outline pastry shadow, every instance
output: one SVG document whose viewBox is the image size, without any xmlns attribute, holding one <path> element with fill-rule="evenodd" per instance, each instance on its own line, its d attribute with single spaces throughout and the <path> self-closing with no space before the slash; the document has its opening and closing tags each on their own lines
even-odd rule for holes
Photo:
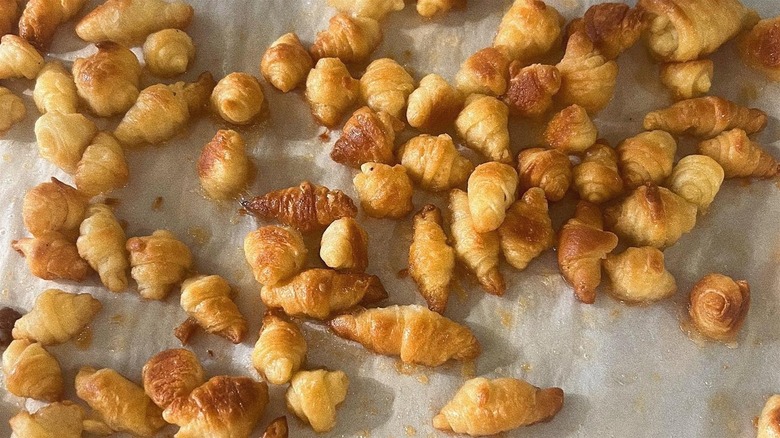
<svg viewBox="0 0 780 438">
<path fill-rule="evenodd" d="M 374 379 L 353 374 L 349 376 L 350 382 L 347 398 L 343 404 L 338 407 L 338 414 L 336 432 L 320 435 L 324 437 L 347 436 L 359 436 L 363 433 L 377 429 L 389 421 L 393 411 L 392 407 L 395 397 L 394 392 L 389 386 L 385 385 Z"/>
<path fill-rule="evenodd" d="M 542 423 L 528 427 L 518 429 L 513 437 L 519 438 L 545 436 L 576 436 L 581 426 L 585 421 L 587 414 L 591 408 L 591 404 L 587 397 L 577 394 L 572 394 L 566 393 L 564 387 L 564 404 L 561 410 L 553 419 L 546 423 Z"/>
<path fill-rule="evenodd" d="M 519 361 L 517 359 L 522 357 L 522 348 L 517 344 L 513 344 L 508 342 L 500 336 L 496 335 L 495 328 L 469 323 L 469 327 L 479 341 L 482 348 L 482 352 L 476 360 L 476 376 L 486 375 L 500 369 L 506 369 Z"/>
</svg>

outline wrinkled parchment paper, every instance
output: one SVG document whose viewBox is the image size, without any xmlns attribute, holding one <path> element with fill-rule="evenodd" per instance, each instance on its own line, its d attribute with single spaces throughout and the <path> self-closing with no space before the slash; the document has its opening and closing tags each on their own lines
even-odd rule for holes
<svg viewBox="0 0 780 438">
<path fill-rule="evenodd" d="M 594 306 L 578 304 L 557 271 L 554 252 L 549 251 L 520 273 L 504 266 L 509 288 L 505 297 L 488 296 L 466 277 L 453 294 L 446 315 L 471 326 L 485 349 L 474 367 L 454 363 L 435 369 L 401 366 L 396 359 L 368 354 L 361 347 L 331 336 L 323 326 L 309 322 L 303 324 L 309 347 L 308 366 L 345 370 L 351 382 L 347 400 L 338 411 L 338 427 L 326 436 L 374 437 L 445 436 L 432 428 L 431 419 L 469 376 L 518 376 L 538 386 L 559 386 L 566 391 L 565 407 L 552 422 L 505 434 L 514 437 L 750 437 L 755 433 L 752 422 L 769 394 L 780 391 L 780 319 L 778 315 L 780 190 L 774 180 L 746 184 L 729 180 L 697 227 L 666 252 L 667 265 L 680 286 L 675 297 L 649 307 L 629 307 L 601 294 Z M 202 147 L 224 123 L 203 116 L 167 145 L 127 151 L 131 172 L 130 186 L 111 195 L 120 200 L 116 215 L 128 222 L 127 235 L 146 235 L 161 227 L 171 230 L 192 248 L 199 272 L 225 276 L 238 290 L 237 302 L 250 323 L 249 336 L 237 347 L 217 336 L 198 334 L 192 346 L 210 376 L 224 373 L 256 376 L 249 359 L 263 311 L 258 288 L 243 258 L 242 238 L 257 225 L 254 219 L 238 215 L 235 202 L 216 203 L 202 198 L 194 165 Z M 100 287 L 96 275 L 86 284 L 56 284 L 31 277 L 21 257 L 10 249 L 10 240 L 27 235 L 20 218 L 23 193 L 53 175 L 70 183 L 72 179 L 38 156 L 32 127 L 37 115 L 31 96 L 32 82 L 21 80 L 1 84 L 25 95 L 28 117 L 0 141 L 0 202 L 4 206 L 0 235 L 0 304 L 28 311 L 38 293 L 49 287 L 94 294 L 105 306 L 92 325 L 93 338 L 87 349 L 72 342 L 50 349 L 63 365 L 70 398 L 76 400 L 72 382 L 79 366 L 111 367 L 139 383 L 142 365 L 153 353 L 180 345 L 171 332 L 185 317 L 175 292 L 164 302 L 142 302 L 134 291 L 114 295 Z M 191 0 L 197 15 L 189 30 L 197 46 L 197 62 L 184 78 L 193 79 L 206 68 L 218 78 L 236 70 L 256 74 L 263 50 L 281 34 L 295 30 L 308 45 L 334 12 L 321 0 Z M 272 117 L 263 125 L 241 129 L 258 172 L 250 192 L 260 193 L 297 184 L 304 179 L 344 190 L 356 199 L 351 181 L 354 172 L 331 161 L 328 154 L 337 132 L 324 142 L 299 91 L 283 95 L 265 84 Z M 384 22 L 385 39 L 374 57 L 390 56 L 410 68 L 417 80 L 431 71 L 452 79 L 461 61 L 476 50 L 489 45 L 509 0 L 469 0 L 469 9 L 430 22 L 417 17 L 412 4 Z M 688 291 L 697 278 L 714 271 L 749 280 L 753 291 L 751 310 L 737 343 L 728 346 L 691 340 L 683 327 Z M 640 131 L 644 113 L 670 103 L 642 47 L 638 46 L 619 59 L 620 73 L 616 95 L 610 106 L 595 119 L 601 133 L 613 144 Z M 780 157 L 780 85 L 770 85 L 736 61 L 733 43 L 717 52 L 713 93 L 766 110 L 773 118 L 758 139 Z M 380 276 L 394 303 L 422 303 L 411 280 L 396 273 L 406 268 L 412 221 L 377 220 L 360 216 L 369 234 L 371 255 L 369 271 Z M 56 57 L 71 61 L 85 48 L 68 23 L 60 28 L 52 50 Z M 26 402 L 4 392 L 0 406 L 0 436 L 10 435 L 7 419 L 21 408 L 37 409 L 37 402 Z M 271 402 L 254 436 L 259 436 L 267 423 L 284 412 L 284 387 L 271 387 Z M 539 130 L 515 121 L 511 129 L 514 151 L 536 143 Z M 568 19 L 582 14 L 592 1 L 551 0 Z M 763 0 L 744 0 L 766 17 L 780 13 L 780 3 Z M 571 212 L 572 196 L 553 208 L 556 229 Z M 414 196 L 416 209 L 430 201 L 446 208 L 445 198 L 419 193 Z M 288 414 L 292 436 L 313 436 L 312 431 Z M 318 241 L 310 239 L 310 264 L 317 265 Z M 112 129 L 117 120 L 99 122 L 104 129 Z M 151 207 L 158 196 L 164 200 L 157 210 Z M 91 0 L 79 17 L 98 4 Z M 680 149 L 689 154 L 692 146 L 684 142 Z M 161 436 L 175 432 L 171 426 Z M 144 77 L 144 86 L 155 79 Z"/>
</svg>

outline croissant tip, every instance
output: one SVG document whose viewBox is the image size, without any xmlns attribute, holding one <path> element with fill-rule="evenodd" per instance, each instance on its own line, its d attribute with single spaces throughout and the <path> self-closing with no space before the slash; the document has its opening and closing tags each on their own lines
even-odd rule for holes
<svg viewBox="0 0 780 438">
<path fill-rule="evenodd" d="M 435 429 L 447 431 L 451 430 L 450 424 L 446 418 L 443 414 L 439 413 L 433 418 L 432 422 Z"/>
</svg>

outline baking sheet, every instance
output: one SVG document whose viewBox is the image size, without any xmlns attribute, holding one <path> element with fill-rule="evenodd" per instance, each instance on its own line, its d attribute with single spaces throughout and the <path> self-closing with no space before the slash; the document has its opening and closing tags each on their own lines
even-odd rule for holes
<svg viewBox="0 0 780 438">
<path fill-rule="evenodd" d="M 602 294 L 593 306 L 578 304 L 557 271 L 554 252 L 547 252 L 521 273 L 503 266 L 509 289 L 505 297 L 486 296 L 470 279 L 462 279 L 445 314 L 472 327 L 485 350 L 474 366 L 451 363 L 436 369 L 402 366 L 397 359 L 367 354 L 361 347 L 336 338 L 315 322 L 303 324 L 309 345 L 308 366 L 345 370 L 351 380 L 348 398 L 338 411 L 338 428 L 324 436 L 366 437 L 447 436 L 432 429 L 431 419 L 467 378 L 476 375 L 521 377 L 538 386 L 559 386 L 566 391 L 565 407 L 552 422 L 504 434 L 513 437 L 747 437 L 755 434 L 752 422 L 769 394 L 780 391 L 778 293 L 780 190 L 774 180 L 746 184 L 729 180 L 697 227 L 666 252 L 667 266 L 677 279 L 679 290 L 673 298 L 649 307 L 628 307 Z M 194 166 L 201 148 L 224 123 L 205 116 L 190 125 L 185 133 L 165 145 L 127 151 L 132 176 L 128 187 L 110 195 L 121 200 L 116 215 L 128 222 L 127 235 L 146 235 L 159 228 L 168 228 L 191 247 L 199 272 L 225 276 L 238 290 L 237 302 L 251 325 L 245 342 L 237 346 L 215 336 L 199 334 L 191 347 L 201 359 L 208 374 L 256 375 L 249 360 L 263 310 L 257 285 L 243 259 L 242 238 L 257 225 L 251 217 L 238 216 L 236 203 L 216 203 L 202 198 Z M 85 284 L 55 284 L 30 277 L 22 258 L 10 249 L 10 241 L 26 235 L 21 218 L 22 196 L 29 188 L 54 176 L 71 183 L 72 179 L 38 156 L 32 127 L 38 114 L 31 99 L 32 81 L 2 81 L 25 98 L 29 115 L 0 141 L 0 203 L 4 205 L 0 235 L 0 303 L 28 311 L 38 293 L 49 287 L 94 294 L 105 306 L 93 323 L 93 338 L 88 349 L 70 343 L 50 348 L 63 365 L 70 398 L 75 399 L 72 382 L 79 366 L 111 367 L 139 383 L 141 368 L 151 354 L 180 345 L 171 332 L 185 317 L 175 293 L 164 302 L 142 302 L 134 291 L 115 295 L 100 287 L 96 276 Z M 197 46 L 197 61 L 185 78 L 193 79 L 206 68 L 219 78 L 235 70 L 258 74 L 259 59 L 267 46 L 283 33 L 294 31 L 308 44 L 334 12 L 321 0 L 265 0 L 243 1 L 192 0 L 197 15 L 189 31 Z M 241 129 L 258 172 L 250 191 L 257 193 L 294 185 L 304 179 L 343 190 L 357 199 L 351 183 L 353 171 L 332 162 L 327 154 L 339 133 L 335 132 L 324 142 L 299 92 L 283 95 L 265 84 L 272 117 L 260 126 Z M 469 8 L 429 22 L 418 17 L 411 4 L 384 22 L 385 40 L 373 57 L 390 56 L 409 67 L 417 80 L 431 71 L 452 79 L 462 59 L 490 43 L 509 0 L 469 0 Z M 753 292 L 750 313 L 736 345 L 693 342 L 681 328 L 689 289 L 696 280 L 711 271 L 749 280 Z M 640 131 L 643 114 L 669 102 L 641 46 L 619 58 L 620 72 L 615 100 L 595 119 L 602 136 L 615 143 Z M 377 220 L 359 216 L 368 232 L 371 255 L 369 272 L 379 275 L 390 294 L 390 303 L 423 303 L 410 279 L 396 274 L 406 267 L 412 221 Z M 714 94 L 765 109 L 772 116 L 768 128 L 757 138 L 779 157 L 780 85 L 770 85 L 735 61 L 734 45 L 726 45 L 716 56 Z M 72 60 L 86 45 L 75 37 L 72 22 L 61 27 L 52 50 L 58 58 Z M 0 404 L 0 436 L 11 434 L 6 420 L 22 407 L 38 407 L 4 392 Z M 255 436 L 274 418 L 285 413 L 282 387 L 271 387 L 271 402 Z M 513 150 L 536 143 L 535 129 L 515 121 L 512 128 Z M 593 1 L 553 0 L 553 4 L 568 18 L 581 15 Z M 744 1 L 766 17 L 780 13 L 780 5 L 772 1 Z M 572 197 L 553 208 L 557 228 L 571 209 Z M 416 209 L 430 201 L 446 208 L 445 198 L 416 193 Z M 291 437 L 314 435 L 290 414 Z M 317 241 L 309 241 L 311 265 L 317 264 Z M 158 196 L 164 200 L 158 210 L 150 207 Z M 91 0 L 80 16 L 100 3 Z M 117 119 L 100 124 L 112 129 Z"/>
</svg>

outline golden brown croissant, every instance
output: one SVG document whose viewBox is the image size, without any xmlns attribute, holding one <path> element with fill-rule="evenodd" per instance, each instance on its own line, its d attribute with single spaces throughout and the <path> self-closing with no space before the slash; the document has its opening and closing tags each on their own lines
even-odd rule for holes
<svg viewBox="0 0 780 438">
<path fill-rule="evenodd" d="M 169 86 L 169 87 L 177 97 L 182 97 L 186 102 L 190 117 L 196 115 L 202 112 L 209 102 L 211 95 L 216 84 L 211 73 L 207 71 L 200 74 L 195 82 L 190 83 L 182 81 L 177 82 Z"/>
<path fill-rule="evenodd" d="M 660 78 L 663 85 L 671 92 L 674 99 L 678 101 L 698 97 L 707 94 L 711 88 L 714 71 L 714 65 L 712 61 L 707 59 L 676 63 L 666 63 L 661 65 L 660 70 Z"/>
<path fill-rule="evenodd" d="M 721 274 L 714 273 L 707 275 L 698 281 L 693 287 L 690 294 L 689 313 L 695 328 L 703 335 L 710 339 L 722 341 L 731 341 L 736 337 L 743 324 L 748 312 L 750 304 L 750 288 L 747 281 L 742 280 L 736 281 L 729 277 Z"/>
<path fill-rule="evenodd" d="M 564 392 L 559 388 L 540 389 L 522 380 L 510 378 L 501 378 L 490 380 L 480 377 L 467 381 L 433 419 L 433 425 L 436 429 L 475 436 L 491 435 L 521 427 L 551 420 L 562 408 L 564 401 Z"/>
<path fill-rule="evenodd" d="M 677 149 L 677 144 L 674 138 L 666 132 L 659 130 L 645 132 L 625 140 L 619 144 L 616 150 L 618 157 L 618 162 L 622 179 L 627 188 L 633 189 L 646 183 L 661 184 L 671 174 Z"/>
<path fill-rule="evenodd" d="M 261 418 L 268 402 L 268 388 L 265 382 L 260 383 L 246 377 L 218 376 L 212 378 L 192 391 L 188 397 L 177 398 L 163 411 L 163 417 L 167 422 L 181 427 L 174 438 L 195 438 L 199 437 L 222 438 L 248 438 L 255 426 Z"/>
<path fill-rule="evenodd" d="M 561 84 L 561 74 L 555 66 L 536 64 L 524 67 L 521 62 L 515 61 L 509 66 L 510 78 L 506 94 L 500 98 L 508 107 L 511 114 L 529 118 L 538 118 L 547 112 L 552 105 L 552 98 L 559 91 Z"/>
<path fill-rule="evenodd" d="M 84 151 L 76 169 L 74 180 L 77 188 L 82 192 L 90 196 L 107 193 L 114 189 L 124 187 L 129 179 L 129 168 L 122 147 L 112 135 L 104 132 L 99 132 Z"/>
<path fill-rule="evenodd" d="M 188 247 L 176 238 L 174 234 L 166 230 L 157 230 L 149 236 L 139 237 L 133 237 L 127 240 L 126 247 L 130 254 L 131 276 L 137 282 L 140 295 L 145 299 L 162 300 L 166 297 L 173 287 L 185 279 L 187 271 L 192 267 L 192 256 Z"/>
<path fill-rule="evenodd" d="M 361 202 L 361 206 L 367 215 L 376 218 L 402 218 L 414 209 L 412 200 L 413 192 L 413 186 L 406 169 L 403 165 L 390 166 L 385 164 L 369 162 L 361 165 L 361 172 L 354 177 L 353 182 Z"/>
<path fill-rule="evenodd" d="M 675 279 L 670 272 L 666 270 L 663 252 L 653 247 L 629 247 L 622 253 L 614 255 L 609 254 L 603 262 L 603 266 L 611 283 L 610 293 L 617 299 L 631 303 L 653 302 L 669 297 L 675 293 L 677 288 Z"/>
<path fill-rule="evenodd" d="M 757 22 L 756 13 L 745 7 L 739 0 L 639 0 L 637 6 L 646 12 L 648 25 L 647 45 L 653 55 L 660 60 L 680 62 L 694 60 L 714 52 L 724 43 L 732 38 L 744 28 L 748 28 Z"/>
<path fill-rule="evenodd" d="M 208 144 L 203 147 L 197 165 L 197 170 L 201 185 L 209 198 L 220 200 L 229 199 L 235 196 L 244 189 L 250 176 L 250 162 L 247 156 L 245 142 L 240 134 L 232 130 L 219 130 Z"/>
<path fill-rule="evenodd" d="M 475 224 L 470 211 L 468 197 L 466 193 L 458 189 L 454 189 L 450 192 L 449 207 L 451 214 L 451 231 L 455 253 L 459 261 L 470 271 L 476 275 L 478 281 L 487 292 L 496 295 L 503 295 L 505 291 L 505 281 L 499 269 L 499 260 L 500 246 L 498 233 L 494 231 L 483 233 L 478 233 L 475 228 Z"/>
<path fill-rule="evenodd" d="M 0 86 L 0 137 L 8 131 L 17 123 L 24 119 L 26 115 L 26 109 L 22 99 L 6 88 Z"/>
<path fill-rule="evenodd" d="M 318 122 L 328 127 L 333 127 L 338 124 L 347 110 L 354 105 L 358 98 L 360 90 L 360 82 L 352 77 L 343 62 L 337 58 L 322 58 L 317 63 L 315 68 L 310 71 L 306 80 L 305 97 L 310 106 L 313 115 Z"/>
<path fill-rule="evenodd" d="M 38 342 L 42 345 L 51 345 L 63 343 L 82 331 L 102 308 L 100 301 L 87 294 L 72 294 L 56 289 L 49 289 L 42 292 L 37 298 L 31 311 L 16 321 L 13 330 L 13 339 L 27 339 Z"/>
<path fill-rule="evenodd" d="M 112 369 L 104 368 L 99 370 L 89 367 L 81 367 L 75 379 L 75 387 L 77 395 L 99 414 L 102 419 L 113 431 L 130 433 L 137 436 L 150 437 L 165 425 L 161 415 L 161 411 L 144 392 L 142 388 Z"/>
<path fill-rule="evenodd" d="M 762 73 L 771 81 L 780 81 L 780 59 L 777 55 L 777 48 L 780 43 L 780 17 L 769 18 L 762 20 L 749 31 L 740 37 L 739 42 L 738 51 L 744 63 L 748 66 Z"/>
<path fill-rule="evenodd" d="M 360 80 L 360 91 L 362 100 L 372 109 L 377 112 L 383 111 L 400 120 L 404 116 L 408 97 L 415 90 L 415 82 L 411 75 L 400 65 L 391 58 L 383 58 L 374 61 L 369 64 Z"/>
<path fill-rule="evenodd" d="M 262 112 L 267 111 L 267 104 L 262 87 L 257 79 L 252 75 L 241 72 L 233 72 L 221 79 L 213 89 L 210 100 L 214 112 L 227 122 L 238 125 L 244 125 L 249 124 L 263 116 Z"/>
<path fill-rule="evenodd" d="M 38 109 L 41 114 L 51 111 L 57 111 L 61 113 L 68 114 L 77 112 L 78 102 L 78 96 L 77 91 L 73 77 L 69 71 L 65 69 L 61 63 L 57 61 L 50 61 L 41 69 L 37 76 L 33 93 L 33 98 Z"/>
<path fill-rule="evenodd" d="M 309 72 L 314 66 L 313 60 L 295 33 L 288 33 L 283 35 L 271 44 L 262 57 L 260 67 L 261 73 L 269 83 L 284 93 L 288 92 L 304 83 Z"/>
<path fill-rule="evenodd" d="M 125 247 L 127 240 L 124 230 L 110 208 L 104 204 L 94 204 L 89 207 L 87 216 L 80 226 L 80 235 L 77 241 L 78 254 L 100 275 L 101 281 L 108 289 L 114 292 L 121 292 L 127 288 L 128 282 L 126 271 L 129 267 L 128 255 Z"/>
<path fill-rule="evenodd" d="M 184 31 L 177 29 L 166 29 L 150 34 L 143 45 L 143 56 L 148 70 L 154 75 L 160 77 L 172 77 L 186 72 L 193 61 L 195 57 L 195 48 L 191 37 Z"/>
<path fill-rule="evenodd" d="M 576 32 L 569 37 L 563 59 L 556 65 L 561 75 L 561 86 L 556 98 L 564 105 L 578 104 L 591 114 L 599 111 L 605 108 L 613 97 L 618 71 L 618 66 L 616 62 L 607 58 L 594 47 L 594 43 L 582 32 Z"/>
<path fill-rule="evenodd" d="M 453 9 L 460 9 L 465 8 L 467 0 L 417 0 L 416 10 L 418 14 L 426 18 L 430 18 L 434 16 L 443 14 Z"/>
<path fill-rule="evenodd" d="M 506 93 L 510 60 L 502 50 L 493 47 L 489 47 L 478 51 L 465 60 L 455 77 L 456 87 L 464 96 L 475 94 L 481 94 L 495 96 L 499 96 Z"/>
<path fill-rule="evenodd" d="M 613 199 L 623 193 L 624 183 L 619 173 L 617 159 L 617 154 L 613 148 L 606 144 L 603 140 L 599 140 L 594 146 L 586 150 L 581 163 L 573 168 L 573 185 L 581 198 L 592 203 L 599 204 Z"/>
<path fill-rule="evenodd" d="M 293 316 L 307 317 L 322 320 L 328 319 L 332 315 L 348 310 L 358 304 L 370 304 L 386 299 L 387 294 L 379 278 L 375 276 L 361 273 L 344 273 L 328 269 L 308 269 L 290 279 L 272 286 L 266 285 L 261 289 L 261 298 L 266 307 L 283 309 L 286 314 Z"/>
<path fill-rule="evenodd" d="M 267 311 L 263 318 L 259 338 L 254 347 L 251 354 L 252 365 L 265 380 L 273 384 L 280 385 L 287 383 L 300 368 L 306 357 L 307 345 L 300 328 L 296 324 L 273 312 Z"/>
<path fill-rule="evenodd" d="M 98 132 L 97 128 L 94 123 L 79 113 L 67 114 L 52 111 L 44 114 L 36 121 L 34 130 L 40 156 L 56 165 L 66 172 L 71 174 L 75 172 L 84 151 Z"/>
<path fill-rule="evenodd" d="M 301 234 L 293 228 L 276 226 L 264 226 L 246 235 L 244 242 L 244 249 L 245 257 L 252 270 L 254 277 L 258 283 L 271 286 L 296 274 L 303 268 L 306 260 L 307 250 Z"/>
<path fill-rule="evenodd" d="M 19 16 L 18 14 L 19 5 L 17 0 L 0 0 L 0 35 L 4 35 L 12 33 L 13 27 Z"/>
<path fill-rule="evenodd" d="M 566 154 L 578 154 L 583 152 L 595 144 L 598 137 L 598 130 L 591 120 L 586 110 L 577 104 L 573 104 L 556 114 L 548 123 L 543 135 L 544 140 L 547 146 L 557 149 Z"/>
<path fill-rule="evenodd" d="M 315 59 L 330 58 L 337 58 L 346 63 L 364 62 L 378 46 L 382 39 L 382 32 L 378 21 L 372 18 L 363 16 L 352 16 L 346 13 L 338 13 L 329 20 L 329 25 L 327 29 L 318 33 L 311 49 L 311 54 Z"/>
<path fill-rule="evenodd" d="M 757 426 L 757 438 L 775 438 L 780 437 L 780 421 L 778 417 L 780 417 L 780 395 L 772 395 L 767 401 L 760 414 Z"/>
<path fill-rule="evenodd" d="M 70 186 L 52 177 L 50 182 L 41 183 L 31 189 L 26 193 L 23 201 L 22 214 L 25 227 L 36 237 L 40 237 L 50 232 L 59 232 L 69 237 L 77 235 L 77 231 L 86 213 L 89 200 L 84 194 Z"/>
<path fill-rule="evenodd" d="M 406 115 L 408 123 L 413 127 L 425 132 L 434 133 L 439 133 L 449 129 L 463 107 L 463 98 L 460 92 L 452 86 L 442 77 L 436 74 L 429 74 L 421 80 L 418 87 L 409 95 Z"/>
<path fill-rule="evenodd" d="M 716 161 L 706 155 L 690 155 L 681 159 L 674 168 L 667 184 L 670 190 L 692 204 L 696 205 L 700 211 L 706 211 L 718 192 L 724 178 L 724 170 Z"/>
<path fill-rule="evenodd" d="M 648 183 L 636 189 L 617 205 L 610 207 L 606 210 L 606 221 L 609 228 L 633 245 L 638 246 L 651 246 L 662 249 L 673 245 L 684 234 L 690 231 L 695 226 L 697 210 L 696 206 L 688 202 L 668 189 Z"/>
<path fill-rule="evenodd" d="M 335 8 L 341 12 L 347 13 L 354 16 L 367 17 L 377 20 L 381 20 L 389 13 L 400 11 L 404 8 L 404 0 L 328 0 L 328 5 Z"/>
<path fill-rule="evenodd" d="M 61 399 L 64 389 L 64 385 L 61 368 L 56 358 L 39 344 L 26 340 L 14 340 L 3 353 L 2 358 L 5 385 L 5 389 L 13 395 L 51 402 Z"/>
<path fill-rule="evenodd" d="M 389 114 L 382 112 L 375 112 L 368 107 L 362 107 L 353 113 L 352 117 L 348 120 L 342 130 L 341 137 L 336 141 L 330 154 L 331 160 L 355 168 L 360 168 L 364 163 L 373 162 L 395 165 L 394 148 L 396 132 L 403 129 L 403 124 Z"/>
<path fill-rule="evenodd" d="M 288 425 L 287 421 L 286 416 L 282 416 L 277 418 L 272 421 L 266 429 L 262 437 L 263 438 L 288 438 Z"/>
<path fill-rule="evenodd" d="M 411 139 L 399 149 L 398 153 L 400 162 L 406 169 L 410 177 L 425 190 L 436 191 L 443 191 L 460 186 L 466 181 L 470 174 L 474 170 L 474 166 L 469 159 L 461 155 L 456 148 L 451 137 L 445 133 L 439 136 L 421 135 Z"/>
<path fill-rule="evenodd" d="M 548 200 L 555 202 L 563 198 L 571 185 L 573 179 L 571 162 L 565 154 L 558 150 L 553 149 L 531 148 L 522 151 L 518 156 L 518 172 L 521 191 L 525 191 L 532 187 L 539 187 L 543 189 Z"/>
<path fill-rule="evenodd" d="M 599 207 L 586 201 L 579 201 L 574 217 L 565 223 L 559 234 L 557 250 L 559 268 L 565 280 L 573 286 L 575 295 L 578 300 L 586 304 L 591 304 L 595 302 L 597 288 L 601 281 L 601 269 L 602 261 L 618 245 L 618 237 L 614 234 L 603 230 L 603 224 L 602 215 Z"/>
<path fill-rule="evenodd" d="M 502 47 L 512 60 L 518 60 L 526 64 L 538 59 L 549 52 L 555 44 L 561 40 L 561 29 L 564 19 L 554 7 L 547 5 L 542 0 L 515 0 L 512 6 L 503 16 L 493 43 L 493 47 Z"/>
<path fill-rule="evenodd" d="M 288 409 L 294 413 L 303 421 L 309 424 L 315 432 L 320 433 L 332 430 L 336 424 L 336 407 L 345 400 L 348 391 L 349 381 L 345 373 L 341 371 L 328 371 L 320 369 L 311 371 L 299 371 L 293 378 L 285 397 Z"/>
<path fill-rule="evenodd" d="M 101 42 L 96 44 L 97 52 L 87 58 L 77 58 L 73 65 L 73 73 L 78 94 L 84 101 L 92 112 L 101 117 L 108 117 L 126 112 L 136 101 L 139 95 L 139 87 L 141 68 L 137 58 L 133 52 L 119 44 L 111 42 Z"/>
<path fill-rule="evenodd" d="M 364 310 L 355 314 L 341 315 L 329 321 L 330 329 L 340 337 L 357 342 L 377 354 L 399 356 L 402 362 L 423 365 L 433 367 L 441 365 L 451 359 L 463 361 L 475 359 L 481 352 L 480 344 L 468 328 L 424 307 L 416 305 L 408 305 Z"/>
<path fill-rule="evenodd" d="M 53 39 L 58 26 L 72 18 L 82 7 L 86 2 L 86 0 L 30 0 L 26 5 L 19 21 L 19 35 L 38 49 L 44 51 L 48 48 Z"/>
<path fill-rule="evenodd" d="M 501 249 L 508 263 L 519 270 L 525 269 L 530 262 L 544 251 L 552 247 L 555 239 L 555 235 L 548 210 L 548 205 L 543 189 L 534 187 L 529 189 L 519 200 L 511 205 L 506 213 L 506 217 L 498 230 Z"/>
<path fill-rule="evenodd" d="M 274 219 L 296 228 L 303 232 L 308 232 L 323 229 L 335 220 L 344 217 L 354 217 L 357 213 L 357 209 L 352 200 L 345 194 L 339 190 L 331 190 L 326 187 L 314 185 L 307 181 L 303 181 L 298 187 L 292 187 L 271 192 L 242 202 L 243 207 L 258 218 L 265 220 Z"/>
<path fill-rule="evenodd" d="M 328 267 L 351 272 L 364 272 L 368 265 L 368 235 L 354 218 L 345 217 L 332 222 L 325 230 L 322 235 L 320 249 L 320 257 Z"/>
<path fill-rule="evenodd" d="M 144 365 L 142 371 L 142 378 L 144 391 L 157 406 L 164 409 L 170 405 L 174 399 L 187 396 L 196 388 L 205 382 L 204 371 L 198 359 L 193 352 L 183 349 L 169 349 L 160 352 L 151 357 Z"/>
<path fill-rule="evenodd" d="M 487 162 L 476 167 L 474 171 L 470 176 L 468 182 L 468 202 L 474 229 L 478 233 L 485 233 L 496 230 L 503 223 L 507 209 L 516 199 L 516 194 L 518 183 L 518 176 L 514 168 L 506 164 L 495 162 Z"/>
<path fill-rule="evenodd" d="M 56 402 L 43 407 L 33 414 L 26 411 L 21 411 L 9 420 L 12 432 L 11 438 L 81 438 L 84 431 L 84 409 L 68 400 L 63 402 Z"/>
<path fill-rule="evenodd" d="M 216 275 L 210 276 L 197 276 L 187 279 L 182 283 L 180 303 L 182 309 L 202 327 L 206 332 L 216 334 L 235 344 L 241 343 L 247 330 L 247 322 L 231 298 L 232 290 L 226 279 Z"/>
<path fill-rule="evenodd" d="M 111 41 L 119 43 L 129 47 L 141 44 L 148 35 L 161 30 L 170 28 L 185 29 L 190 23 L 194 14 L 192 6 L 182 1 L 167 2 L 163 0 L 107 0 L 80 20 L 76 27 L 76 33 L 82 39 L 89 42 Z"/>
<path fill-rule="evenodd" d="M 615 59 L 624 51 L 633 46 L 638 40 L 644 28 L 644 11 L 640 8 L 633 8 L 623 3 L 600 3 L 592 6 L 586 11 L 582 19 L 572 21 L 568 28 L 569 34 L 579 31 L 584 32 L 593 43 L 596 48 L 608 59 Z"/>
<path fill-rule="evenodd" d="M 716 161 L 723 169 L 726 178 L 747 177 L 768 178 L 774 176 L 778 173 L 778 162 L 756 142 L 752 141 L 744 130 L 738 128 L 722 133 L 713 139 L 702 141 L 698 147 L 699 153 L 708 156 Z"/>
<path fill-rule="evenodd" d="M 447 244 L 447 237 L 442 227 L 443 223 L 441 211 L 435 206 L 427 203 L 414 217 L 414 230 L 413 239 L 409 251 L 409 274 L 415 282 L 420 293 L 427 303 L 429 309 L 442 314 L 446 308 L 450 292 L 450 284 L 453 276 L 455 264 L 455 254 L 453 248 Z"/>
<path fill-rule="evenodd" d="M 667 108 L 648 113 L 643 122 L 645 130 L 662 130 L 675 135 L 681 135 L 685 134 L 701 138 L 710 138 L 716 136 L 724 131 L 739 128 L 750 134 L 763 130 L 767 123 L 767 116 L 763 111 L 756 109 L 743 107 L 720 97 L 710 96 L 680 101 Z"/>
<path fill-rule="evenodd" d="M 508 107 L 495 97 L 477 95 L 473 95 L 467 102 L 465 107 L 458 116 L 455 123 L 457 133 L 464 141 L 466 146 L 478 152 L 490 160 L 505 163 L 512 163 L 512 155 L 510 149 L 510 141 L 508 127 Z"/>
<path fill-rule="evenodd" d="M 88 263 L 79 256 L 76 245 L 59 232 L 47 232 L 38 237 L 20 239 L 12 241 L 11 247 L 24 257 L 31 274 L 45 280 L 69 280 L 77 282 L 84 281 L 91 272 Z"/>
<path fill-rule="evenodd" d="M 37 50 L 24 39 L 12 34 L 8 34 L 0 37 L 0 79 L 18 78 L 35 79 L 38 74 L 44 65 L 44 59 Z"/>
</svg>

